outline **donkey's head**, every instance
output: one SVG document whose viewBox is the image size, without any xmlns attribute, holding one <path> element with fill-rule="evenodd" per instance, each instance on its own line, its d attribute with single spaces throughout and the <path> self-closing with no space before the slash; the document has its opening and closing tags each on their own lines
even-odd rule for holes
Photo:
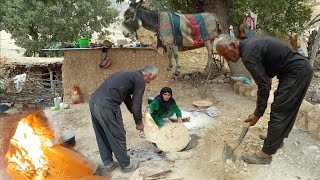
<svg viewBox="0 0 320 180">
<path fill-rule="evenodd" d="M 142 23 L 139 17 L 137 17 L 137 13 L 138 9 L 141 5 L 143 1 L 141 0 L 140 2 L 136 3 L 135 0 L 130 2 L 130 7 L 125 11 L 124 15 L 124 19 L 122 23 L 123 29 L 123 33 L 125 37 L 130 37 L 134 34 L 135 34 L 138 29 L 142 26 Z"/>
</svg>

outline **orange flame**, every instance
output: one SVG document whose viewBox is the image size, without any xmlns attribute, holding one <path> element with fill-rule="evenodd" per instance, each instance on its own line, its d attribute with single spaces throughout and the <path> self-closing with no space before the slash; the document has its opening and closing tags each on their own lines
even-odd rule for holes
<svg viewBox="0 0 320 180">
<path fill-rule="evenodd" d="M 53 137 L 53 133 L 45 124 L 44 118 L 37 114 L 30 114 L 19 122 L 15 133 L 10 142 L 10 149 L 8 155 L 9 163 L 14 163 L 16 170 L 24 172 L 30 176 L 46 176 L 47 172 L 49 168 L 49 160 L 45 155 L 43 150 L 47 147 L 52 146 L 51 139 Z"/>
</svg>

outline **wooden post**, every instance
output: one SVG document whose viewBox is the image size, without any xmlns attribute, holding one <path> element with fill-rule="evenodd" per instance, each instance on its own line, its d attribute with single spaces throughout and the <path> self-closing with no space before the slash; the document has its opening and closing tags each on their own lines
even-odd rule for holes
<svg viewBox="0 0 320 180">
<path fill-rule="evenodd" d="M 51 68 L 49 66 L 48 69 L 50 76 L 50 81 L 51 89 L 53 97 L 55 96 L 55 88 L 53 80 L 53 72 Z"/>
</svg>

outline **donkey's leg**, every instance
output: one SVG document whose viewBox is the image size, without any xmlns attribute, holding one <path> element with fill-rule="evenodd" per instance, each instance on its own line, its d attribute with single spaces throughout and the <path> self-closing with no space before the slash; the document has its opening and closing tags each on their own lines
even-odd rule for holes
<svg viewBox="0 0 320 180">
<path fill-rule="evenodd" d="M 179 57 L 178 46 L 174 46 L 172 47 L 173 51 L 172 50 L 173 54 L 176 64 L 176 73 L 179 73 L 181 68 L 180 63 Z"/>
<path fill-rule="evenodd" d="M 210 40 L 209 40 L 205 42 L 205 46 L 207 50 L 208 54 L 208 56 L 207 63 L 205 68 L 205 72 L 209 72 L 209 70 L 211 67 L 211 65 L 213 57 L 213 49 L 212 44 Z"/>
<path fill-rule="evenodd" d="M 167 45 L 166 46 L 166 51 L 168 59 L 168 65 L 167 70 L 170 71 L 172 69 L 173 65 L 172 66 L 173 54 L 173 50 L 171 46 Z"/>
</svg>

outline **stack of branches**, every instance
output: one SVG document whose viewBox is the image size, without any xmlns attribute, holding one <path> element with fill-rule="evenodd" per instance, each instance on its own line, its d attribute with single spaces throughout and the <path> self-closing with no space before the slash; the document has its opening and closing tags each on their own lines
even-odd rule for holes
<svg viewBox="0 0 320 180">
<path fill-rule="evenodd" d="M 54 97 L 61 96 L 63 95 L 63 86 L 61 81 L 58 76 L 54 75 L 52 79 L 45 78 L 43 77 L 48 77 L 51 73 L 46 73 L 36 74 L 36 72 L 26 71 L 27 77 L 21 92 L 18 92 L 16 88 L 12 78 L 8 78 L 4 80 L 2 80 L 4 88 L 0 94 L 0 99 L 4 101 L 13 101 L 16 103 L 28 103 L 26 104 L 34 103 L 36 99 L 43 99 L 50 106 L 53 102 Z"/>
</svg>

